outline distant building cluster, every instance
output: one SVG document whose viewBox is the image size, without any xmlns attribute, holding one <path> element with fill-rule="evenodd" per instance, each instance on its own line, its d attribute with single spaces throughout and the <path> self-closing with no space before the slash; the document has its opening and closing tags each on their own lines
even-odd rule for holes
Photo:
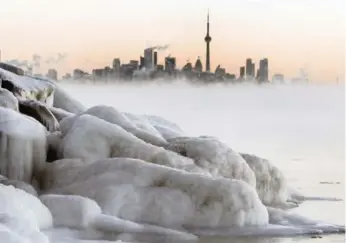
<svg viewBox="0 0 346 243">
<path fill-rule="evenodd" d="M 266 58 L 260 60 L 259 65 L 259 67 L 256 71 L 255 67 L 255 63 L 252 60 L 251 58 L 247 58 L 246 61 L 245 66 L 240 67 L 239 76 L 240 80 L 251 80 L 255 79 L 259 82 L 268 82 L 269 80 L 269 76 L 268 59 Z"/>
<path fill-rule="evenodd" d="M 67 74 L 61 78 L 63 79 L 109 81 L 122 80 L 120 81 L 135 80 L 171 79 L 177 79 L 185 78 L 192 81 L 200 82 L 217 82 L 215 81 L 228 82 L 257 81 L 261 83 L 269 81 L 269 63 L 267 58 L 260 59 L 257 71 L 255 64 L 251 58 L 245 59 L 245 65 L 240 67 L 238 78 L 235 74 L 226 72 L 219 64 L 213 73 L 210 69 L 211 59 L 210 48 L 210 44 L 212 40 L 210 33 L 209 12 L 207 19 L 207 32 L 204 40 L 206 44 L 205 69 L 203 68 L 203 64 L 199 56 L 193 65 L 189 60 L 181 69 L 177 68 L 175 57 L 168 56 L 164 58 L 164 64 L 158 64 L 158 47 L 154 47 L 146 48 L 138 60 L 131 60 L 127 63 L 122 64 L 120 58 L 114 58 L 110 66 L 93 69 L 90 74 L 80 69 L 74 69 L 72 74 Z M 53 69 L 49 69 L 46 76 L 57 81 L 57 71 Z M 284 79 L 283 75 L 277 74 L 273 76 L 273 80 L 280 81 Z"/>
</svg>

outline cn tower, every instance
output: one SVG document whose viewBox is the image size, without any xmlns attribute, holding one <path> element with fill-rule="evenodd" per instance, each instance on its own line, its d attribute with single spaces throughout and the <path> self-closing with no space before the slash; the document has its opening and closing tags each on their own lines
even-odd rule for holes
<svg viewBox="0 0 346 243">
<path fill-rule="evenodd" d="M 205 38 L 204 39 L 206 43 L 206 71 L 209 72 L 210 72 L 210 43 L 212 39 L 209 34 L 209 11 L 208 9 L 207 22 L 207 33 Z"/>
</svg>

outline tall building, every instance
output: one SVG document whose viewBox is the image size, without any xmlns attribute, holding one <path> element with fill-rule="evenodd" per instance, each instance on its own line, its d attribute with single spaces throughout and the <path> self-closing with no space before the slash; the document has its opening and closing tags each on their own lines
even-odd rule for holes
<svg viewBox="0 0 346 243">
<path fill-rule="evenodd" d="M 209 23 L 209 11 L 208 9 L 207 22 L 207 33 L 204 39 L 206 43 L 206 71 L 209 72 L 210 72 L 210 43 L 212 39 L 209 33 L 210 24 Z"/>
<path fill-rule="evenodd" d="M 192 72 L 193 68 L 193 67 L 191 63 L 192 62 L 188 62 L 183 66 L 182 71 L 188 72 Z"/>
<path fill-rule="evenodd" d="M 154 67 L 154 63 L 153 50 L 152 48 L 148 48 L 144 50 L 144 65 L 146 69 L 153 69 Z"/>
<path fill-rule="evenodd" d="M 115 72 L 119 72 L 120 70 L 121 62 L 119 58 L 114 58 L 112 63 L 112 67 Z"/>
<path fill-rule="evenodd" d="M 141 68 L 145 67 L 145 62 L 144 57 L 140 56 L 140 60 L 139 69 L 143 69 Z"/>
<path fill-rule="evenodd" d="M 251 58 L 247 58 L 246 61 L 246 76 L 249 77 L 254 76 L 252 75 L 253 73 L 252 69 L 253 67 L 253 63 Z"/>
<path fill-rule="evenodd" d="M 86 72 L 82 70 L 77 68 L 78 69 L 74 69 L 73 72 L 73 79 L 77 80 L 80 79 L 84 78 L 87 74 Z"/>
<path fill-rule="evenodd" d="M 202 63 L 199 57 L 198 58 L 195 63 L 194 69 L 196 70 L 194 71 L 201 72 L 203 71 L 203 69 Z"/>
<path fill-rule="evenodd" d="M 154 53 L 154 55 L 153 60 L 154 58 L 153 62 L 155 63 L 153 63 L 155 68 L 157 66 L 158 58 L 158 54 L 156 50 Z"/>
<path fill-rule="evenodd" d="M 174 71 L 176 67 L 176 58 L 172 57 L 169 57 L 169 56 L 165 58 L 165 71 L 170 73 Z"/>
<path fill-rule="evenodd" d="M 136 69 L 140 68 L 139 67 L 139 63 L 138 60 L 130 60 L 129 64 L 131 65 Z"/>
<path fill-rule="evenodd" d="M 255 71 L 255 64 L 253 61 L 251 69 L 251 76 L 254 77 L 255 77 L 256 72 Z"/>
<path fill-rule="evenodd" d="M 259 75 L 258 79 L 260 82 L 264 82 L 269 81 L 269 74 L 267 73 L 269 73 L 268 69 L 269 71 L 268 64 L 268 59 L 266 58 L 262 59 L 261 58 L 259 65 L 259 70 L 258 77 Z"/>
<path fill-rule="evenodd" d="M 240 68 L 240 78 L 244 78 L 245 74 L 245 67 L 243 66 L 241 67 Z"/>
</svg>

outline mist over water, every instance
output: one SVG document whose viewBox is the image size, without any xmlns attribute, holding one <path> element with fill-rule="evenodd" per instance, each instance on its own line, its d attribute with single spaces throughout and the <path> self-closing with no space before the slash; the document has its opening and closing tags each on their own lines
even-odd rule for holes
<svg viewBox="0 0 346 243">
<path fill-rule="evenodd" d="M 220 85 L 194 86 L 181 82 L 172 84 L 147 84 L 143 85 L 125 84 L 92 84 L 60 83 L 64 89 L 87 106 L 102 104 L 113 106 L 119 110 L 139 114 L 145 114 L 158 115 L 178 124 L 185 132 L 192 136 L 209 135 L 217 137 L 228 144 L 233 149 L 242 152 L 252 153 L 268 159 L 282 170 L 292 187 L 297 188 L 306 195 L 314 195 L 344 198 L 344 177 L 345 91 L 344 84 L 323 84 L 313 85 L 309 84 L 289 85 Z M 311 201 L 305 203 L 295 210 L 299 213 L 310 218 L 319 219 L 334 223 L 344 224 L 344 202 Z M 341 242 L 345 237 L 341 235 L 325 237 L 318 242 Z M 271 242 L 270 239 L 251 239 L 247 238 L 236 242 Z M 308 242 L 317 240 L 303 237 L 294 241 L 301 242 Z M 206 242 L 229 242 L 221 239 L 214 239 Z M 291 239 L 282 239 L 278 242 L 291 242 Z"/>
</svg>

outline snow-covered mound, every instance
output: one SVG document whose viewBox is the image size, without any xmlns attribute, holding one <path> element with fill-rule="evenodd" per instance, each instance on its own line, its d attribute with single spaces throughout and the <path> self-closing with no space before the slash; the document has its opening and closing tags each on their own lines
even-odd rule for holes
<svg viewBox="0 0 346 243">
<path fill-rule="evenodd" d="M 260 226 L 268 224 L 268 213 L 254 189 L 246 183 L 239 180 L 230 180 L 222 178 L 216 179 L 209 177 L 173 169 L 168 167 L 151 164 L 140 160 L 121 158 L 115 158 L 98 161 L 85 165 L 81 162 L 67 161 L 57 161 L 47 168 L 46 187 L 50 193 L 56 193 L 78 195 L 94 199 L 100 206 L 104 213 L 132 221 L 150 223 L 168 227 L 191 226 L 205 227 Z"/>
<path fill-rule="evenodd" d="M 82 104 L 78 101 L 72 97 L 65 91 L 57 85 L 55 85 L 54 90 L 54 94 L 53 107 L 62 109 L 68 112 L 75 114 L 77 114 L 86 110 L 86 109 L 83 104 Z"/>
<path fill-rule="evenodd" d="M 169 139 L 165 149 L 150 144 L 134 136 L 130 133 L 125 131 L 121 125 L 112 124 L 88 115 L 83 115 L 79 116 L 66 118 L 61 121 L 60 126 L 63 134 L 63 138 L 59 148 L 60 158 L 79 158 L 85 161 L 93 161 L 106 158 L 119 157 L 136 158 L 149 162 L 200 173 L 217 177 L 223 177 L 233 179 L 240 179 L 257 188 L 261 199 L 267 205 L 279 204 L 284 205 L 287 201 L 285 178 L 280 177 L 280 183 L 275 183 L 279 171 L 268 162 L 258 163 L 262 166 L 260 171 L 249 163 L 238 153 L 234 151 L 225 144 L 212 137 L 180 137 Z M 112 119 L 112 113 L 106 113 L 109 115 L 108 120 Z M 266 176 L 261 175 L 267 172 Z M 259 184 L 256 186 L 256 179 Z M 105 111 L 103 109 L 98 112 Z M 88 140 L 92 137 L 92 141 Z"/>
<path fill-rule="evenodd" d="M 256 186 L 256 180 L 255 175 L 246 162 L 239 154 L 231 149 L 226 145 L 212 137 L 207 137 L 179 137 L 169 140 L 169 143 L 166 149 L 179 153 L 194 160 L 195 164 L 205 169 L 216 177 L 224 177 L 226 178 L 243 180 L 252 186 Z"/>
<path fill-rule="evenodd" d="M 79 158 L 87 162 L 93 162 L 101 159 L 118 157 L 135 158 L 149 162 L 194 172 L 209 174 L 207 171 L 202 168 L 197 166 L 192 159 L 180 155 L 176 153 L 148 143 L 136 137 L 119 126 L 105 121 L 93 116 L 84 114 L 76 118 L 71 128 L 63 138 L 60 145 L 59 152 L 59 156 L 62 158 Z"/>
<path fill-rule="evenodd" d="M 143 116 L 136 116 L 142 121 L 147 121 L 160 133 L 163 138 L 168 139 L 185 136 L 186 135 L 184 131 L 176 124 L 169 121 L 161 117 L 155 116 L 145 115 L 141 115 Z"/>
<path fill-rule="evenodd" d="M 84 112 L 78 115 L 80 116 L 86 114 L 94 116 L 121 127 L 125 130 L 142 140 L 151 144 L 159 146 L 163 146 L 167 143 L 155 129 L 148 124 L 144 124 L 137 119 L 137 122 L 133 122 L 125 115 L 112 107 L 106 106 L 96 106 L 90 108 Z M 79 117 L 77 116 L 75 117 L 70 117 L 61 122 L 63 123 L 64 130 L 62 130 L 66 133 L 73 125 L 74 121 Z M 131 120 L 134 120 L 134 116 L 132 116 Z M 136 125 L 140 123 L 140 126 Z"/>
<path fill-rule="evenodd" d="M 101 214 L 101 209 L 96 202 L 90 199 L 75 195 L 61 195 L 48 194 L 40 196 L 40 199 L 45 206 L 49 209 L 52 214 L 54 226 L 61 226 L 73 228 L 86 228 L 92 219 Z"/>
<path fill-rule="evenodd" d="M 0 180 L 0 184 L 5 185 L 12 186 L 18 189 L 20 189 L 36 197 L 38 194 L 36 190 L 32 185 L 27 183 L 23 181 L 17 180 L 10 180 L 4 177 L 1 177 Z"/>
<path fill-rule="evenodd" d="M 12 186 L 0 185 L 0 236 L 1 242 L 16 242 L 41 243 L 49 242 L 47 237 L 40 231 L 52 227 L 52 216 L 47 208 L 42 204 L 38 198 Z"/>
</svg>

